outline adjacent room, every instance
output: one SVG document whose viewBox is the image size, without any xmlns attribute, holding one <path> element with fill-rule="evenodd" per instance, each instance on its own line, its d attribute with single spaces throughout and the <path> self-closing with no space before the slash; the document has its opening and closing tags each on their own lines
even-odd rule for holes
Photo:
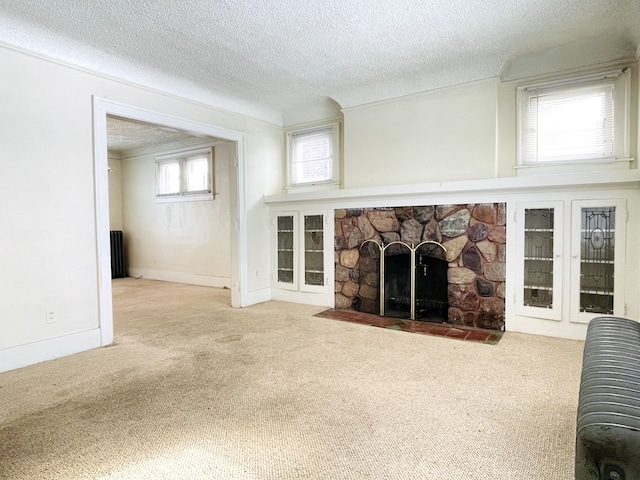
<svg viewBox="0 0 640 480">
<path fill-rule="evenodd" d="M 514 478 L 574 478 L 584 451 L 575 452 L 584 381 L 581 370 L 595 323 L 640 318 L 640 172 L 638 168 L 640 3 L 630 0 L 466 2 L 269 2 L 78 2 L 17 0 L 0 4 L 1 137 L 0 214 L 0 478 L 32 479 L 255 478 Z M 619 480 L 626 475 L 622 466 L 597 459 L 581 466 L 600 479 Z M 628 348 L 619 368 L 633 368 L 637 352 Z"/>
<path fill-rule="evenodd" d="M 111 253 L 112 259 L 120 253 L 122 267 L 115 271 L 112 266 L 112 278 L 131 276 L 224 288 L 230 288 L 231 271 L 230 236 L 231 197 L 230 192 L 230 170 L 236 145 L 221 139 L 202 135 L 196 136 L 187 132 L 163 126 L 137 122 L 116 117 L 107 117 L 107 128 L 109 203 L 109 232 L 121 232 L 121 251 Z M 192 174 L 183 184 L 179 181 L 181 170 Z"/>
</svg>

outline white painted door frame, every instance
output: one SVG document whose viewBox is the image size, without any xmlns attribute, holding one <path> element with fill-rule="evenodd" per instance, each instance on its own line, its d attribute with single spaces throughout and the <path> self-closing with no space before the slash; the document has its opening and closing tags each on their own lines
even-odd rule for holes
<svg viewBox="0 0 640 480">
<path fill-rule="evenodd" d="M 108 166 L 107 121 L 108 114 L 182 130 L 195 134 L 203 134 L 234 142 L 236 146 L 236 161 L 231 164 L 230 186 L 231 196 L 231 304 L 235 307 L 247 306 L 247 257 L 248 251 L 247 228 L 247 217 L 245 197 L 245 139 L 243 133 L 144 109 L 93 96 L 94 163 L 96 214 L 96 230 L 98 281 L 99 319 L 101 342 L 103 346 L 113 343 L 113 320 L 109 220 Z"/>
</svg>

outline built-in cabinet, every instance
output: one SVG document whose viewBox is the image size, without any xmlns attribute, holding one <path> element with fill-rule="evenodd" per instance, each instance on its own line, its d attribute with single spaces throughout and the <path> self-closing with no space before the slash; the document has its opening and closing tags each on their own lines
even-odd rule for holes
<svg viewBox="0 0 640 480">
<path fill-rule="evenodd" d="M 273 216 L 271 220 L 276 247 L 274 260 L 275 268 L 273 274 L 272 286 L 279 289 L 292 290 L 313 293 L 324 293 L 328 290 L 329 279 L 326 252 L 332 252 L 332 229 L 327 229 L 328 218 L 325 212 L 307 211 L 294 211 L 290 212 L 280 212 Z"/>
<path fill-rule="evenodd" d="M 303 260 L 302 271 L 304 276 L 302 284 L 306 287 L 323 287 L 325 283 L 324 258 L 324 216 L 321 214 L 302 214 L 302 220 L 303 224 L 302 231 L 304 242 L 302 251 L 304 256 Z"/>
<path fill-rule="evenodd" d="M 461 271 L 459 293 L 469 293 L 465 301 L 478 300 L 484 309 L 503 299 L 506 331 L 584 340 L 588 322 L 596 316 L 609 315 L 640 319 L 640 291 L 637 280 L 640 274 L 640 170 L 623 170 L 624 164 L 619 164 L 620 171 L 605 172 L 591 171 L 542 175 L 536 167 L 526 176 L 485 181 L 348 190 L 333 192 L 290 193 L 265 197 L 270 223 L 271 278 L 270 299 L 322 306 L 336 307 L 336 291 L 363 273 L 358 258 L 361 240 L 336 251 L 347 228 L 361 229 L 362 239 L 367 237 L 365 218 L 357 225 L 344 221 L 344 214 L 363 209 L 410 205 L 504 204 L 507 208 L 489 216 L 484 209 L 470 212 L 474 238 L 468 238 L 457 261 L 447 263 L 447 277 L 455 266 Z M 466 281 L 471 266 L 482 273 L 484 281 Z M 442 215 L 435 213 L 433 227 L 442 228 Z M 354 264 L 354 273 L 343 267 L 350 262 Z"/>
<path fill-rule="evenodd" d="M 625 316 L 626 310 L 624 297 L 626 224 L 627 216 L 625 199 L 604 199 L 542 202 L 518 202 L 515 214 L 514 224 L 517 230 L 516 251 L 516 315 L 561 321 L 567 319 L 574 323 L 587 323 L 596 316 L 607 315 Z"/>
<path fill-rule="evenodd" d="M 562 312 L 562 276 L 563 272 L 562 251 L 564 226 L 562 202 L 529 202 L 519 203 L 515 218 L 515 222 L 518 227 L 517 249 L 518 266 L 516 272 L 516 309 L 518 314 L 548 319 L 560 320 Z"/>
<path fill-rule="evenodd" d="M 297 266 L 295 248 L 297 243 L 295 237 L 296 230 L 295 225 L 296 216 L 293 214 L 284 214 L 277 217 L 275 221 L 276 225 L 277 245 L 276 270 L 276 282 L 284 285 L 282 286 L 293 286 L 295 279 L 295 271 Z"/>
<path fill-rule="evenodd" d="M 596 316 L 605 315 L 625 316 L 627 314 L 624 294 L 626 230 L 627 213 L 625 200 L 591 201 L 575 201 L 572 205 L 572 226 L 571 281 L 577 286 L 571 290 L 571 302 L 577 307 L 572 310 L 571 321 L 587 323 Z"/>
</svg>

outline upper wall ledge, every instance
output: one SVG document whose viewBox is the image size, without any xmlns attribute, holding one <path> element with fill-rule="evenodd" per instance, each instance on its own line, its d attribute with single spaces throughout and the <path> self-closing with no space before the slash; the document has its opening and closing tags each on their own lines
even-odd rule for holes
<svg viewBox="0 0 640 480">
<path fill-rule="evenodd" d="M 264 195 L 263 202 L 271 206 L 280 206 L 318 203 L 335 205 L 367 202 L 373 205 L 385 200 L 389 206 L 401 204 L 403 200 L 428 196 L 446 197 L 463 194 L 468 195 L 504 195 L 508 194 L 574 190 L 591 190 L 597 188 L 640 188 L 640 169 L 632 170 L 560 174 L 501 178 L 465 181 L 438 182 L 421 184 L 400 185 L 321 191 L 272 195 Z"/>
</svg>

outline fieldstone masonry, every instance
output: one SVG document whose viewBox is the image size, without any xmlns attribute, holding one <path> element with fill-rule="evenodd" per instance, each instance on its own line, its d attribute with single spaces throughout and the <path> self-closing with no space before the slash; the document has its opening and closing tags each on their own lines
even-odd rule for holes
<svg viewBox="0 0 640 480">
<path fill-rule="evenodd" d="M 370 313 L 379 313 L 379 249 L 374 245 L 368 244 L 362 245 L 364 241 L 372 239 L 385 244 L 399 240 L 414 245 L 426 240 L 433 240 L 442 244 L 446 249 L 448 292 L 448 322 L 453 324 L 503 330 L 505 306 L 505 271 L 506 205 L 502 203 L 401 207 L 366 209 L 343 209 L 335 211 L 335 307 L 339 309 L 353 309 Z M 394 254 L 392 246 L 388 251 L 390 255 Z"/>
</svg>

